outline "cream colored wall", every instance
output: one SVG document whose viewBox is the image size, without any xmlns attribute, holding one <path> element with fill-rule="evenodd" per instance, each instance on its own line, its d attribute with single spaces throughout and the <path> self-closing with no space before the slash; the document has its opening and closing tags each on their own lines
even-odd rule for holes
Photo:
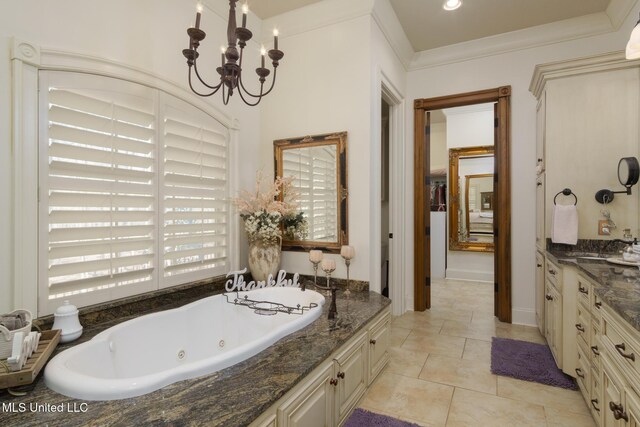
<svg viewBox="0 0 640 427">
<path fill-rule="evenodd" d="M 432 123 L 430 129 L 430 166 L 431 170 L 442 169 L 448 169 L 448 154 L 446 138 L 446 123 Z"/>
<path fill-rule="evenodd" d="M 11 125 L 11 90 L 10 37 L 15 37 L 45 48 L 66 51 L 108 59 L 154 74 L 187 89 L 187 66 L 181 51 L 187 44 L 186 27 L 193 24 L 195 16 L 195 4 L 178 0 L 164 0 L 161 7 L 153 0 L 90 2 L 75 0 L 25 0 L 0 2 L 0 142 L 0 205 L 4 220 L 0 222 L 0 313 L 13 309 L 13 230 L 12 178 Z M 260 108 L 244 106 L 236 95 L 225 108 L 217 96 L 208 101 L 226 114 L 239 120 L 240 130 L 239 143 L 243 152 L 242 167 L 246 174 L 238 174 L 239 187 L 252 188 L 258 157 L 245 154 L 257 151 L 259 139 Z M 209 35 L 201 46 L 202 60 L 217 64 L 219 60 L 219 46 L 226 35 L 226 20 L 215 14 L 207 6 L 202 18 L 202 27 Z M 247 47 L 255 53 L 246 57 L 248 70 L 255 68 L 258 61 L 258 45 L 252 42 Z M 249 20 L 249 26 L 256 34 L 260 34 L 260 22 L 253 14 Z M 223 9 L 229 6 L 224 0 L 210 0 L 206 3 Z M 36 286 L 36 283 L 18 283 L 17 286 Z M 37 253 L 32 258 L 36 269 Z M 241 253 L 240 260 L 247 259 Z"/>
<path fill-rule="evenodd" d="M 512 257 L 512 309 L 514 322 L 535 325 L 534 281 L 535 273 L 535 126 L 536 100 L 527 90 L 536 64 L 620 50 L 624 49 L 630 33 L 636 22 L 640 6 L 638 4 L 628 16 L 619 31 L 607 34 L 483 57 L 410 71 L 407 78 L 407 99 L 427 98 L 491 88 L 506 85 L 512 85 L 511 115 L 511 189 L 512 225 L 511 229 Z M 413 108 L 408 105 L 406 131 L 407 157 L 413 159 Z M 408 306 L 413 305 L 413 291 L 412 274 L 414 266 L 412 259 L 407 258 L 407 290 L 406 297 Z M 413 236 L 413 202 L 406 207 L 407 237 Z M 413 184 L 413 170 L 407 170 L 406 184 Z"/>
</svg>

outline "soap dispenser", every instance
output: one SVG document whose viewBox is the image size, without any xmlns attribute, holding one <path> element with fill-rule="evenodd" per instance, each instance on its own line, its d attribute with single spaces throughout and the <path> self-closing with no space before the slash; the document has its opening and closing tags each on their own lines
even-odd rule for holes
<svg viewBox="0 0 640 427">
<path fill-rule="evenodd" d="M 79 310 L 67 300 L 65 300 L 63 305 L 57 308 L 54 314 L 54 322 L 52 329 L 61 329 L 61 335 L 60 342 L 64 343 L 73 341 L 81 336 L 83 329 L 79 321 Z"/>
</svg>

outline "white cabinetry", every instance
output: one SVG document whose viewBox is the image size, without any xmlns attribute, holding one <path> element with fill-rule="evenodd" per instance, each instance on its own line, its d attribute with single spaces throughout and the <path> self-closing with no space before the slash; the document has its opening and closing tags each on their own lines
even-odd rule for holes
<svg viewBox="0 0 640 427">
<path fill-rule="evenodd" d="M 535 290 L 536 306 L 536 322 L 541 334 L 545 336 L 545 317 L 544 313 L 545 299 L 545 275 L 544 262 L 545 262 L 543 253 L 537 251 L 536 256 Z"/>
<path fill-rule="evenodd" d="M 550 261 L 546 260 L 545 285 L 545 332 L 544 334 L 558 367 L 562 368 L 562 294 L 562 278 L 561 269 Z"/>
<path fill-rule="evenodd" d="M 366 329 L 353 337 L 282 398 L 250 425 L 254 427 L 324 427 L 339 426 L 344 422 L 373 380 L 384 367 L 389 358 L 388 349 L 391 317 L 389 307 L 367 325 Z"/>
</svg>

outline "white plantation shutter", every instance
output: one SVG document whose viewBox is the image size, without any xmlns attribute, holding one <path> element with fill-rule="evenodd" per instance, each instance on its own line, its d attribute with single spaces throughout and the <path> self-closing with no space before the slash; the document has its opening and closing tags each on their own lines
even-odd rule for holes
<svg viewBox="0 0 640 427">
<path fill-rule="evenodd" d="M 190 280 L 222 274 L 228 272 L 228 185 L 227 181 L 228 131 L 222 124 L 195 107 L 175 98 L 167 99 L 164 105 L 163 138 L 164 159 L 162 222 L 163 226 L 162 257 L 164 284 L 169 285 Z"/>
<path fill-rule="evenodd" d="M 39 315 L 49 314 L 67 298 L 80 307 L 226 273 L 229 215 L 227 174 L 228 130 L 210 116 L 190 105 L 156 89 L 112 78 L 77 73 L 40 72 L 40 141 L 39 282 Z"/>
<path fill-rule="evenodd" d="M 283 159 L 283 175 L 295 177 L 293 185 L 300 194 L 300 210 L 307 220 L 309 229 L 307 239 L 314 241 L 337 241 L 338 233 L 337 213 L 338 205 L 336 189 L 337 185 L 337 172 L 336 149 L 335 145 L 320 146 L 300 149 L 284 150 Z"/>
<path fill-rule="evenodd" d="M 41 176 L 40 194 L 41 202 L 41 254 L 45 254 L 46 263 L 41 270 L 41 279 L 46 281 L 48 292 L 41 295 L 41 305 L 59 306 L 59 299 L 79 296 L 79 302 L 106 300 L 152 289 L 154 278 L 156 191 L 155 104 L 153 91 L 148 88 L 114 79 L 73 73 L 47 72 L 41 77 L 43 106 L 47 119 L 41 146 L 40 160 L 46 170 Z M 81 297 L 87 294 L 94 294 L 89 299 Z"/>
</svg>

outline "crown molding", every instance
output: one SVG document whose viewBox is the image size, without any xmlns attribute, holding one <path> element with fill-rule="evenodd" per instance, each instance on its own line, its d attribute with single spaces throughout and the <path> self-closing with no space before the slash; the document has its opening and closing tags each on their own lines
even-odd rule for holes
<svg viewBox="0 0 640 427">
<path fill-rule="evenodd" d="M 602 12 L 520 30 L 423 51 L 416 53 L 410 67 L 411 71 L 486 57 L 509 52 L 543 46 L 606 33 L 613 31 L 611 21 L 606 13 Z"/>
<path fill-rule="evenodd" d="M 548 81 L 560 78 L 571 76 L 598 72 L 640 67 L 640 59 L 636 60 L 626 60 L 623 50 L 614 52 L 567 60 L 536 65 L 534 71 L 530 85 L 529 90 L 536 98 L 540 97 Z"/>
<path fill-rule="evenodd" d="M 260 39 L 264 45 L 270 45 L 272 38 L 272 32 L 273 28 L 278 28 L 281 39 L 315 30 L 371 14 L 373 9 L 375 0 L 325 0 L 269 18 L 262 21 L 262 30 Z"/>
<path fill-rule="evenodd" d="M 610 19 L 613 30 L 616 31 L 620 29 L 628 16 L 636 5 L 639 0 L 611 0 L 610 3 L 605 11 L 609 18 Z"/>
<path fill-rule="evenodd" d="M 389 1 L 390 0 L 376 0 L 371 14 L 374 21 L 380 29 L 397 57 L 404 67 L 405 71 L 409 69 L 415 52 L 405 33 L 403 28 L 398 19 Z"/>
</svg>

